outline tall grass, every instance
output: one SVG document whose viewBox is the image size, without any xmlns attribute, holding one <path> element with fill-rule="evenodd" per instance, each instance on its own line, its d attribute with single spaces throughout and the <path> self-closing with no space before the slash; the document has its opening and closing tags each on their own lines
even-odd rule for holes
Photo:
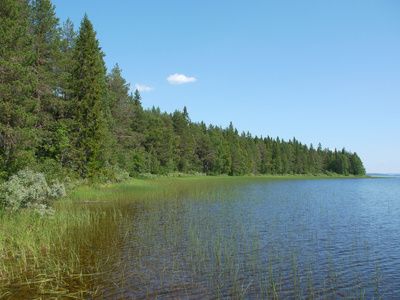
<svg viewBox="0 0 400 300">
<path fill-rule="evenodd" d="M 293 206 L 296 213 L 296 207 L 304 206 L 318 210 L 327 217 L 327 222 L 332 222 L 332 231 L 308 231 L 313 222 L 306 216 L 300 217 L 295 214 L 291 216 L 276 214 L 268 222 L 268 231 L 272 231 L 283 237 L 265 243 L 260 235 L 260 222 L 246 212 L 240 204 L 248 196 L 248 192 L 234 187 L 248 180 L 243 178 L 236 181 L 222 179 L 214 182 L 206 180 L 158 181 L 161 186 L 166 183 L 171 194 L 160 193 L 157 197 L 150 197 L 139 203 L 126 219 L 122 230 L 125 234 L 117 255 L 111 248 L 107 255 L 110 264 L 104 269 L 108 275 L 96 279 L 95 285 L 102 286 L 100 294 L 103 297 L 112 297 L 112 285 L 117 285 L 121 295 L 127 295 L 133 298 L 150 298 L 165 294 L 172 298 L 189 298 L 194 297 L 279 299 L 284 298 L 330 298 L 334 297 L 355 298 L 364 298 L 369 283 L 360 282 L 356 267 L 349 266 L 344 262 L 338 262 L 331 250 L 336 239 L 336 231 L 340 218 L 332 212 L 307 201 L 300 203 L 284 196 L 279 201 L 286 207 Z M 324 249 L 326 263 L 321 264 L 317 252 L 306 252 L 300 248 L 292 247 L 290 240 L 305 239 L 313 250 Z M 351 263 L 357 262 L 357 255 L 364 255 L 358 241 L 349 250 Z M 293 236 L 293 226 L 304 227 L 299 236 Z M 355 272 L 356 276 L 347 276 L 348 272 Z M 356 230 L 354 240 L 359 238 Z M 380 291 L 376 289 L 375 296 L 379 295 Z M 380 280 L 378 274 L 376 281 Z"/>
<path fill-rule="evenodd" d="M 76 209 L 72 203 L 66 203 L 57 207 L 57 211 L 54 216 L 44 218 L 29 211 L 22 211 L 17 214 L 10 215 L 4 212 L 0 218 L 0 254 L 2 261 L 0 268 L 0 289 L 4 297 L 9 296 L 13 298 L 25 295 L 33 287 L 42 291 L 39 293 L 46 293 L 51 290 L 57 294 L 67 292 L 57 287 L 63 285 L 65 280 L 73 280 L 81 271 L 78 253 L 81 247 L 85 247 L 85 237 L 80 234 L 80 228 L 91 226 L 98 221 L 101 213 L 87 209 Z"/>
<path fill-rule="evenodd" d="M 112 233 L 112 228 L 116 226 L 124 212 L 122 208 L 127 202 L 132 203 L 149 199 L 165 198 L 173 194 L 183 194 L 186 188 L 179 185 L 171 185 L 169 181 L 132 180 L 127 184 L 117 184 L 109 186 L 83 186 L 74 191 L 68 198 L 64 198 L 57 202 L 54 207 L 56 211 L 53 217 L 42 217 L 31 210 L 22 210 L 16 214 L 10 214 L 5 211 L 0 211 L 0 298 L 24 298 L 30 295 L 47 295 L 78 298 L 88 293 L 87 278 L 99 272 L 98 262 L 88 261 L 88 252 L 95 247 L 99 247 L 99 243 L 110 245 L 115 239 Z M 99 238 L 97 233 L 101 230 L 111 236 Z"/>
<path fill-rule="evenodd" d="M 241 208 L 241 202 L 249 196 L 248 191 L 236 187 L 250 182 L 265 181 L 265 178 L 251 177 L 234 178 L 228 177 L 215 178 L 202 177 L 147 180 L 133 180 L 127 183 L 93 187 L 81 187 L 68 197 L 58 202 L 55 207 L 56 212 L 52 218 L 46 218 L 24 211 L 14 216 L 3 214 L 0 219 L 0 298 L 97 298 L 155 298 L 168 293 L 169 298 L 257 298 L 261 299 L 302 298 L 330 298 L 339 296 L 363 298 L 367 285 L 381 282 L 378 263 L 370 282 L 343 282 L 345 277 L 344 267 L 331 258 L 328 265 L 316 268 L 318 257 L 315 253 L 305 257 L 302 249 L 292 248 L 279 240 L 263 241 L 261 231 L 272 230 L 283 236 L 292 230 L 284 221 L 288 216 L 277 213 L 267 220 L 268 228 L 260 228 L 261 222 Z M 303 236 L 286 238 L 306 239 L 316 247 L 326 248 L 329 255 L 336 232 L 304 231 Z M 369 252 L 368 246 L 360 247 L 362 243 L 356 233 L 351 251 L 355 255 L 364 249 Z M 313 205 L 307 202 L 298 203 L 285 196 L 278 200 L 288 206 Z M 338 217 L 320 207 L 319 214 L 326 214 L 328 222 L 338 222 Z M 298 225 L 307 228 L 311 221 L 304 217 L 305 223 Z M 289 179 L 283 177 L 268 180 Z M 288 218 L 298 218 L 294 215 Z"/>
</svg>

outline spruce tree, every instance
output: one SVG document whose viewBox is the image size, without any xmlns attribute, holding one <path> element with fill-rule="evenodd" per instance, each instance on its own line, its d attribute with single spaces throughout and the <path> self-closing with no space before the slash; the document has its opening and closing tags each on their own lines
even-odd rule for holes
<svg viewBox="0 0 400 300">
<path fill-rule="evenodd" d="M 185 105 L 183 111 L 183 116 L 187 124 L 190 124 L 191 120 L 190 119 L 189 114 L 187 110 L 187 108 Z"/>
<path fill-rule="evenodd" d="M 108 131 L 107 144 L 102 152 L 102 154 L 109 154 L 103 158 L 111 164 L 116 164 L 118 161 L 122 168 L 129 169 L 133 169 L 127 165 L 131 159 L 132 161 L 131 153 L 132 145 L 135 144 L 132 130 L 130 126 L 134 108 L 133 102 L 129 94 L 129 88 L 130 86 L 122 76 L 122 72 L 117 63 L 107 77 L 107 95 L 105 109 L 105 118 L 107 122 Z"/>
<path fill-rule="evenodd" d="M 73 159 L 81 176 L 84 177 L 96 170 L 99 166 L 97 159 L 103 142 L 104 127 L 103 110 L 104 105 L 102 100 L 106 87 L 105 66 L 104 68 L 103 54 L 100 49 L 98 40 L 92 24 L 89 20 L 86 14 L 83 18 L 73 53 L 70 86 L 72 93 L 72 106 L 70 111 L 74 124 L 73 136 L 74 146 L 71 150 L 74 155 Z"/>
<path fill-rule="evenodd" d="M 133 104 L 130 100 L 129 93 L 129 88 L 130 86 L 122 76 L 122 71 L 117 63 L 109 75 L 107 79 L 108 91 L 107 95 L 108 99 L 107 101 L 111 111 L 112 117 L 116 122 L 118 128 L 113 128 L 113 133 L 115 130 L 120 131 L 126 131 L 130 124 L 129 118 L 131 118 L 133 114 Z M 123 127 L 123 129 L 120 128 Z"/>
<path fill-rule="evenodd" d="M 27 32 L 28 8 L 27 1 L 9 0 L 2 0 L 0 8 L 0 113 L 0 179 L 14 173 L 28 164 L 33 162 L 34 157 L 35 137 L 33 127 L 36 121 L 33 112 L 37 103 L 32 96 L 34 88 L 34 80 L 33 71 L 31 66 L 33 53 L 31 39 Z"/>
<path fill-rule="evenodd" d="M 135 90 L 134 98 L 134 102 L 135 106 L 140 106 L 142 105 L 141 100 L 141 96 L 138 89 Z"/>
<path fill-rule="evenodd" d="M 357 154 L 357 153 L 354 152 L 354 153 L 350 155 L 351 170 L 350 173 L 356 175 L 362 175 L 360 176 L 366 175 L 366 171 L 361 160 Z"/>
<path fill-rule="evenodd" d="M 144 133 L 145 129 L 145 116 L 143 110 L 141 99 L 141 96 L 138 90 L 139 89 L 136 89 L 134 95 L 132 93 L 130 98 L 133 99 L 134 109 L 134 115 L 131 124 L 131 128 L 136 132 L 141 134 Z"/>
</svg>

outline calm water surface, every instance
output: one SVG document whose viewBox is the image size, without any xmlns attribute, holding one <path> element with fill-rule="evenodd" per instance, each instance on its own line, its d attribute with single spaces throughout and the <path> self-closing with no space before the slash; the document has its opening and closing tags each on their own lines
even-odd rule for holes
<svg viewBox="0 0 400 300">
<path fill-rule="evenodd" d="M 125 207 L 129 212 L 118 228 L 118 242 L 95 250 L 97 258 L 103 261 L 102 275 L 92 278 L 91 284 L 97 292 L 95 299 L 111 298 L 120 299 L 200 299 L 238 298 L 253 299 L 280 298 L 324 299 L 372 298 L 395 299 L 400 298 L 400 176 L 390 178 L 315 180 L 258 180 L 207 190 L 196 190 L 178 198 L 157 200 L 153 202 L 136 203 Z"/>
</svg>

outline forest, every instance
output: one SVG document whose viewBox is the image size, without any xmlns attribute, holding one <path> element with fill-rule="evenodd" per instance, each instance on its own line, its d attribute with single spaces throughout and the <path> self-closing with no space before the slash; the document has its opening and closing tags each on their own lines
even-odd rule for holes
<svg viewBox="0 0 400 300">
<path fill-rule="evenodd" d="M 61 24 L 56 15 L 54 5 L 48 0 L 1 0 L 0 14 L 0 182 L 5 181 L 21 170 L 28 168 L 45 174 L 51 178 L 62 178 L 88 179 L 96 181 L 117 179 L 122 173 L 136 178 L 144 174 L 166 175 L 173 173 L 218 175 L 305 174 L 322 174 L 365 175 L 365 169 L 359 156 L 344 149 L 336 150 L 303 144 L 294 138 L 288 141 L 278 138 L 253 136 L 248 132 L 239 133 L 231 122 L 226 128 L 200 122 L 192 122 L 186 107 L 168 113 L 155 106 L 145 110 L 139 90 L 131 92 L 130 85 L 122 76 L 122 70 L 118 64 L 108 71 L 101 48 L 94 28 L 87 15 L 83 16 L 80 26 L 77 30 L 69 19 Z"/>
</svg>

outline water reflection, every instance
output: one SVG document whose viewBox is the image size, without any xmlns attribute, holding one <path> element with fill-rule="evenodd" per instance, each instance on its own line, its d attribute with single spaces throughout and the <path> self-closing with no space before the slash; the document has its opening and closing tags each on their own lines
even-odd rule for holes
<svg viewBox="0 0 400 300">
<path fill-rule="evenodd" d="M 157 298 L 167 299 L 230 298 L 333 298 L 364 298 L 380 297 L 391 299 L 400 294 L 400 259 L 398 255 L 400 248 L 400 189 L 399 180 L 381 179 L 347 179 L 343 180 L 281 180 L 261 181 L 209 190 L 197 191 L 171 199 L 157 199 L 124 207 L 126 215 L 119 224 L 114 242 L 109 245 L 99 242 L 96 260 L 101 260 L 101 276 L 93 276 L 91 283 L 97 293 L 92 298 L 132 298 L 136 299 Z"/>
</svg>

